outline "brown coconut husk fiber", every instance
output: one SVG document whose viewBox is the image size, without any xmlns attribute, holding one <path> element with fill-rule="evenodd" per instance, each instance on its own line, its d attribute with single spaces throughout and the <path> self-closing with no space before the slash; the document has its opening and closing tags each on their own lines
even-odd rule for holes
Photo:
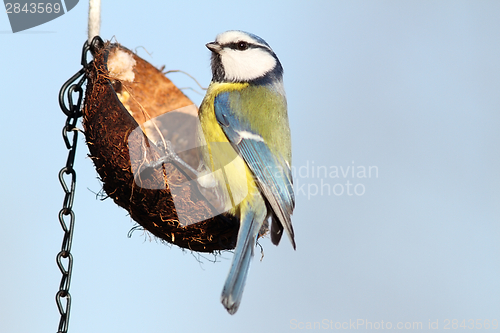
<svg viewBox="0 0 500 333">
<path fill-rule="evenodd" d="M 91 158 L 102 181 L 104 190 L 115 203 L 126 210 L 135 221 L 156 237 L 183 248 L 201 252 L 211 252 L 235 248 L 239 223 L 235 218 L 228 215 L 216 215 L 212 206 L 200 196 L 200 190 L 192 184 L 187 186 L 188 177 L 171 163 L 165 163 L 162 167 L 148 169 L 141 173 L 142 164 L 158 159 L 162 155 L 161 151 L 146 135 L 145 121 L 170 112 L 167 119 L 170 130 L 163 131 L 160 137 L 171 141 L 176 151 L 191 147 L 196 139 L 194 131 L 190 130 L 197 118 L 197 111 L 192 103 L 162 72 L 119 44 L 112 44 L 108 42 L 94 54 L 94 60 L 87 68 L 88 81 L 83 112 L 83 124 Z M 110 71 L 108 67 L 110 58 L 116 57 L 117 51 L 124 57 L 125 65 L 129 64 L 128 72 L 124 73 Z M 189 149 L 181 157 L 196 169 L 199 161 L 197 150 Z M 176 208 L 188 213 L 181 224 Z M 203 216 L 214 216 L 204 220 Z M 175 193 L 175 205 L 172 194 Z"/>
</svg>

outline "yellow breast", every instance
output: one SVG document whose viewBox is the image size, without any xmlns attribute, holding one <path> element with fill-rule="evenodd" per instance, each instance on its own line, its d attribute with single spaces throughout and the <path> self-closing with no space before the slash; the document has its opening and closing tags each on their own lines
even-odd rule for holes
<svg viewBox="0 0 500 333">
<path fill-rule="evenodd" d="M 234 215 L 238 214 L 239 204 L 245 200 L 252 202 L 253 195 L 260 193 L 253 178 L 253 175 L 243 159 L 234 149 L 217 121 L 214 110 L 214 99 L 220 93 L 235 90 L 239 90 L 244 88 L 249 84 L 219 83 L 212 83 L 209 87 L 206 95 L 200 107 L 199 115 L 201 127 L 199 133 L 200 147 L 207 147 L 202 150 L 203 160 L 205 167 L 211 171 L 221 194 L 224 208 L 224 210 Z"/>
</svg>

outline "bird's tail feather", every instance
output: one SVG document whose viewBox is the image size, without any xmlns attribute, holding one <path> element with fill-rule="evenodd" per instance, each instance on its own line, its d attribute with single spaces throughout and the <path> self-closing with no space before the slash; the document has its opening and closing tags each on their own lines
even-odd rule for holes
<svg viewBox="0 0 500 333">
<path fill-rule="evenodd" d="M 226 280 L 221 297 L 221 302 L 230 314 L 234 314 L 238 309 L 242 296 L 246 280 L 256 241 L 256 237 L 266 216 L 261 216 L 250 209 L 246 209 L 240 222 L 240 226 L 237 243 L 230 271 Z"/>
</svg>

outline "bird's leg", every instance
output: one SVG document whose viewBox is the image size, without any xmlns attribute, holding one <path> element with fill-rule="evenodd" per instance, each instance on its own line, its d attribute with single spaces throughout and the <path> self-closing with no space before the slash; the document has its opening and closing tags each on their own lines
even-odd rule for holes
<svg viewBox="0 0 500 333">
<path fill-rule="evenodd" d="M 170 141 L 166 140 L 160 140 L 156 145 L 159 149 L 163 155 L 163 156 L 153 162 L 147 163 L 142 166 L 145 168 L 151 168 L 155 169 L 161 166 L 165 163 L 171 163 L 175 165 L 179 170 L 186 174 L 187 177 L 191 179 L 197 179 L 199 176 L 199 172 L 193 168 L 183 160 L 176 154 Z"/>
</svg>

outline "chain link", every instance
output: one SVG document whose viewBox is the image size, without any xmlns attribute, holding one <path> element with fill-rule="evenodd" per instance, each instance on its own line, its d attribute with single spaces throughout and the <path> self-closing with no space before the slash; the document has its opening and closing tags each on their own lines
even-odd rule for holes
<svg viewBox="0 0 500 333">
<path fill-rule="evenodd" d="M 82 50 L 81 63 L 83 67 L 67 81 L 62 85 L 59 95 L 59 104 L 67 119 L 62 131 L 64 142 L 69 151 L 66 165 L 59 171 L 59 180 L 65 194 L 62 208 L 59 212 L 59 221 L 64 233 L 61 250 L 56 257 L 56 261 L 62 275 L 59 290 L 56 294 L 56 302 L 60 315 L 61 315 L 58 328 L 58 333 L 66 333 L 68 329 L 71 304 L 71 296 L 69 292 L 73 263 L 73 257 L 71 253 L 75 216 L 73 209 L 73 205 L 76 185 L 76 172 L 73 167 L 75 158 L 78 135 L 78 130 L 76 126 L 78 119 L 82 116 L 81 105 L 83 98 L 83 85 L 87 78 L 85 71 L 88 65 L 87 58 L 88 52 L 91 48 L 86 41 Z M 94 51 L 97 45 L 103 45 L 102 41 L 98 36 L 92 42 Z M 66 104 L 65 96 L 68 103 Z"/>
</svg>

